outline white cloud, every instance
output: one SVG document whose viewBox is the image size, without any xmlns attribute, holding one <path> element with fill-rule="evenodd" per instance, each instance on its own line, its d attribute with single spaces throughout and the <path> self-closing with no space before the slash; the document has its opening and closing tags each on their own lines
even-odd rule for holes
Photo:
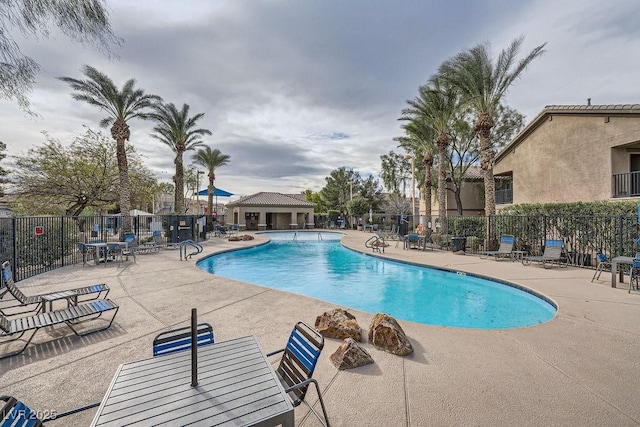
<svg viewBox="0 0 640 427">
<path fill-rule="evenodd" d="M 42 143 L 41 129 L 62 140 L 84 131 L 82 125 L 94 127 L 104 115 L 99 110 L 72 100 L 68 86 L 55 78 L 61 76 L 81 77 L 81 65 L 92 64 L 120 84 L 133 77 L 139 86 L 179 106 L 189 103 L 192 112 L 206 113 L 199 125 L 214 131 L 204 142 L 232 156 L 230 164 L 218 170 L 216 185 L 239 195 L 266 190 L 298 192 L 308 188 L 319 190 L 330 171 L 342 166 L 352 167 L 364 175 L 379 173 L 381 155 L 397 147 L 393 138 L 402 134 L 397 120 L 404 105 L 445 59 L 480 42 L 490 41 L 496 53 L 521 34 L 526 36 L 523 53 L 546 41 L 548 51 L 531 66 L 509 92 L 508 103 L 531 119 L 547 104 L 584 103 L 589 96 L 593 103 L 636 103 L 639 37 L 635 19 L 640 13 L 640 6 L 633 0 L 618 0 L 604 4 L 594 0 L 540 1 L 408 1 L 401 4 L 379 0 L 303 2 L 295 0 L 271 1 L 230 0 L 215 2 L 196 0 L 169 2 L 113 0 L 108 3 L 115 32 L 126 41 L 114 51 L 120 58 L 112 61 L 92 49 L 74 45 L 61 35 L 49 40 L 19 40 L 21 48 L 44 66 L 30 99 L 41 118 L 29 118 L 11 102 L 0 100 L 0 139 L 7 144 L 10 156 Z M 162 179 L 171 179 L 174 153 L 149 136 L 151 123 L 132 121 L 132 142 L 148 164 Z M 184 155 L 188 165 L 192 153 Z"/>
</svg>

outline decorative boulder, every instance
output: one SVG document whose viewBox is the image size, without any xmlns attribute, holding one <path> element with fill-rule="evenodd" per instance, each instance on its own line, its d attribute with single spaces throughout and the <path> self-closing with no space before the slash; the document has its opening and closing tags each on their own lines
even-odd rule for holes
<svg viewBox="0 0 640 427">
<path fill-rule="evenodd" d="M 370 354 L 363 348 L 352 338 L 347 338 L 329 358 L 337 369 L 342 370 L 351 369 L 374 363 L 374 362 Z"/>
<path fill-rule="evenodd" d="M 374 317 L 370 325 L 369 330 L 368 339 L 371 344 L 380 349 L 399 356 L 405 356 L 412 353 L 413 349 L 403 330 L 394 318 L 386 314 L 378 313 Z"/>
<path fill-rule="evenodd" d="M 343 309 L 338 308 L 324 313 L 316 318 L 315 324 L 315 328 L 322 336 L 329 338 L 335 338 L 339 339 L 352 338 L 356 341 L 360 342 L 362 337 L 360 326 L 354 316 L 350 313 Z"/>
</svg>

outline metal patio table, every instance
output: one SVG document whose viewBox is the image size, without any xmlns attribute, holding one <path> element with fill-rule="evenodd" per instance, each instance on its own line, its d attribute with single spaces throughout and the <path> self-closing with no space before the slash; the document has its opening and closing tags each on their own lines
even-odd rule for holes
<svg viewBox="0 0 640 427">
<path fill-rule="evenodd" d="M 150 425 L 183 425 L 212 426 L 220 424 L 227 426 L 270 426 L 275 425 L 294 426 L 294 408 L 265 354 L 254 335 L 198 347 L 198 385 L 191 387 L 191 351 L 185 351 L 120 365 L 91 425 L 95 426 Z"/>
<path fill-rule="evenodd" d="M 618 256 L 611 259 L 611 287 L 616 288 L 616 273 L 618 273 L 618 264 L 627 265 L 633 265 L 634 257 L 622 256 Z M 619 279 L 620 283 L 623 283 L 624 279 L 624 273 L 623 269 L 620 269 L 619 274 L 620 278 Z"/>
</svg>

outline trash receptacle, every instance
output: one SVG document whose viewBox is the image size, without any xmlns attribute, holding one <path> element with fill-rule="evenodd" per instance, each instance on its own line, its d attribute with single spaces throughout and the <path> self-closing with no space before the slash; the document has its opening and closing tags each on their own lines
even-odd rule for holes
<svg viewBox="0 0 640 427">
<path fill-rule="evenodd" d="M 465 251 L 466 243 L 466 237 L 453 237 L 451 238 L 452 244 L 452 251 L 455 252 L 461 251 Z"/>
</svg>

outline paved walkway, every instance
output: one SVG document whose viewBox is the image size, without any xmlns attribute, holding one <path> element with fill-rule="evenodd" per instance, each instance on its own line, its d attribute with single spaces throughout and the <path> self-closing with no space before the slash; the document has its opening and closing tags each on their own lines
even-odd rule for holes
<svg viewBox="0 0 640 427">
<path fill-rule="evenodd" d="M 363 344 L 377 363 L 350 371 L 337 371 L 327 359 L 341 342 L 328 339 L 315 375 L 322 388 L 332 424 L 336 426 L 477 426 L 514 425 L 640 426 L 640 292 L 628 294 L 626 289 L 610 288 L 610 275 L 604 272 L 599 283 L 590 283 L 593 270 L 573 268 L 546 269 L 504 261 L 500 262 L 444 252 L 405 250 L 391 245 L 383 256 L 507 279 L 543 293 L 559 304 L 557 317 L 540 326 L 502 331 L 468 330 L 400 322 L 416 351 L 404 359 Z M 165 250 L 157 254 L 139 255 L 135 264 L 67 267 L 18 283 L 27 294 L 80 286 L 88 283 L 105 282 L 112 288 L 109 297 L 122 306 L 112 329 L 78 339 L 64 325 L 38 332 L 34 344 L 23 354 L 0 362 L 0 394 L 13 394 L 41 411 L 64 410 L 101 400 L 120 363 L 151 357 L 151 341 L 158 331 L 187 323 L 192 306 L 198 308 L 199 320 L 213 323 L 217 342 L 253 333 L 267 352 L 282 347 L 295 321 L 300 320 L 313 324 L 317 315 L 336 306 L 321 301 L 212 276 L 194 267 L 195 260 L 179 261 L 178 250 Z M 265 239 L 260 237 L 250 242 L 228 242 L 219 238 L 205 243 L 205 254 L 252 245 Z M 95 409 L 47 424 L 53 426 L 82 426 L 90 424 Z M 352 231 L 342 240 L 345 245 L 362 251 L 370 233 Z M 303 404 L 296 411 L 296 425 L 320 425 Z M 350 310 L 366 331 L 373 314 Z"/>
</svg>

